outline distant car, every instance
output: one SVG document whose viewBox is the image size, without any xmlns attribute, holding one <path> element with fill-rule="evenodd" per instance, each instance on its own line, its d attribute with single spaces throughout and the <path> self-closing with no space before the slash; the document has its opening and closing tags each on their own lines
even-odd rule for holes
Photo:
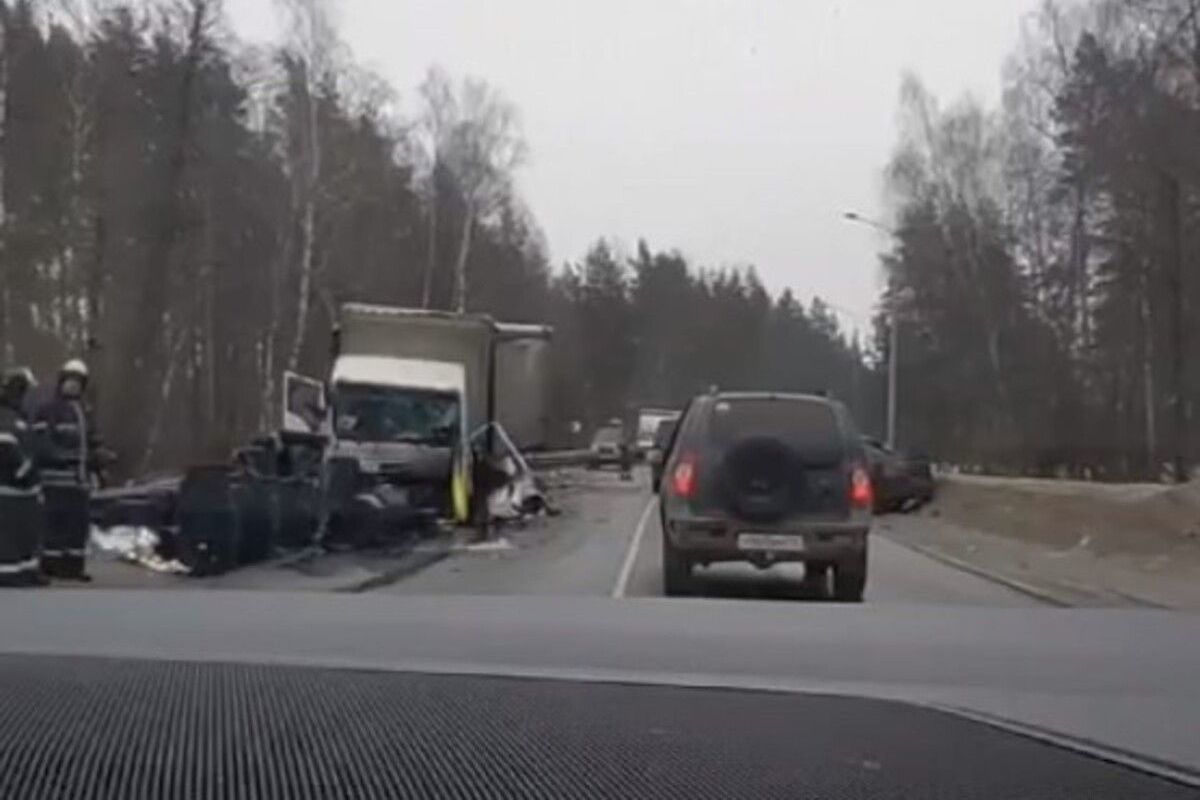
<svg viewBox="0 0 1200 800">
<path fill-rule="evenodd" d="M 673 421 L 678 420 L 680 414 L 679 410 L 648 408 L 640 409 L 638 416 L 635 449 L 636 455 L 640 458 L 648 457 L 649 451 L 653 448 L 655 436 L 659 426 L 664 421 Z"/>
<path fill-rule="evenodd" d="M 625 440 L 624 428 L 621 424 L 609 423 L 599 428 L 594 435 L 589 450 L 588 466 L 592 469 L 599 469 L 605 467 L 620 467 L 624 466 L 628 457 L 628 446 Z"/>
<path fill-rule="evenodd" d="M 934 493 L 934 482 L 930 463 L 927 457 L 900 452 L 873 438 L 863 437 L 863 443 L 869 464 L 875 495 L 875 513 L 889 513 L 930 502 Z"/>
<path fill-rule="evenodd" d="M 696 397 L 683 416 L 660 482 L 664 588 L 668 595 L 686 594 L 693 588 L 692 573 L 695 566 L 734 561 L 749 562 L 763 570 L 780 562 L 804 562 L 807 579 L 823 582 L 832 569 L 834 598 L 860 603 L 866 583 L 868 538 L 873 504 L 872 487 L 860 435 L 844 405 L 824 397 L 791 394 L 733 393 Z"/>
<path fill-rule="evenodd" d="M 678 419 L 663 419 L 658 423 L 647 453 L 647 460 L 651 468 L 653 485 L 658 485 L 661 480 L 663 465 L 667 457 L 670 444 L 677 426 Z"/>
</svg>

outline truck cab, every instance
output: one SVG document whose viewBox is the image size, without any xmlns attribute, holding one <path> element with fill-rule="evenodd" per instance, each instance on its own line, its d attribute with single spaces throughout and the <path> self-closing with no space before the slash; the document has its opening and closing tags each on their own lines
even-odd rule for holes
<svg viewBox="0 0 1200 800">
<path fill-rule="evenodd" d="M 462 364 L 388 357 L 347 355 L 336 359 L 331 377 L 331 423 L 338 442 L 386 444 L 441 448 L 466 438 L 464 407 L 465 397 L 465 371 Z"/>
<path fill-rule="evenodd" d="M 465 371 L 462 364 L 381 356 L 343 355 L 335 361 L 330 380 L 329 421 L 333 434 L 329 457 L 354 459 L 361 474 L 386 482 L 404 485 L 417 495 L 414 500 L 423 505 L 436 505 L 453 514 L 449 499 L 441 489 L 461 458 L 461 450 L 467 440 L 465 404 Z"/>
</svg>

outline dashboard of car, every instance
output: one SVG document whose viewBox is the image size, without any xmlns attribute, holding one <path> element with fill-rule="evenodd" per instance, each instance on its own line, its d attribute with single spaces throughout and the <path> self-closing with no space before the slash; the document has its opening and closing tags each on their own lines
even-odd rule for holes
<svg viewBox="0 0 1200 800">
<path fill-rule="evenodd" d="M 1194 702 L 1194 678 L 1200 668 L 1200 627 L 1190 616 L 1151 611 L 816 606 L 805 608 L 760 602 L 444 597 L 343 596 L 230 592 L 66 591 L 9 594 L 0 626 L 0 795 L 193 796 L 212 794 L 294 797 L 364 796 L 724 797 L 747 796 L 1194 798 L 1200 783 L 1200 712 Z"/>
</svg>

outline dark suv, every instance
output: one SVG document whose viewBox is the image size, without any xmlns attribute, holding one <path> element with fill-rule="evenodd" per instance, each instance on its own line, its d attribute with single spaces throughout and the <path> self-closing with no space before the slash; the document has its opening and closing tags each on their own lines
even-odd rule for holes
<svg viewBox="0 0 1200 800">
<path fill-rule="evenodd" d="M 844 405 L 824 397 L 791 394 L 729 393 L 696 397 L 685 412 L 668 453 L 659 487 L 663 537 L 663 578 L 667 595 L 685 594 L 690 590 L 694 565 L 743 560 L 763 569 L 780 562 L 804 562 L 807 579 L 822 582 L 832 569 L 834 597 L 847 602 L 861 602 L 867 575 L 867 541 L 871 522 L 872 488 L 859 432 Z"/>
</svg>

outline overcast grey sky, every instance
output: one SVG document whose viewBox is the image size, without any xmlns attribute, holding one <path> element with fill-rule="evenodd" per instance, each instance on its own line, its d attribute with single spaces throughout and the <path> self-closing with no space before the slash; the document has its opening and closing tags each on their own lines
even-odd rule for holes
<svg viewBox="0 0 1200 800">
<path fill-rule="evenodd" d="M 677 248 L 704 265 L 754 264 L 770 288 L 792 287 L 804 298 L 821 295 L 862 322 L 868 319 L 881 281 L 876 254 L 884 243 L 872 230 L 840 220 L 844 210 L 883 215 L 880 172 L 891 152 L 901 73 L 911 69 L 945 100 L 970 92 L 994 102 L 999 96 L 1002 61 L 1015 42 L 1021 18 L 1038 0 L 421 0 L 334 0 L 341 36 L 359 61 L 386 77 L 409 103 L 429 63 L 484 77 L 519 105 L 532 157 L 519 176 L 522 193 L 545 232 L 554 262 L 579 259 L 593 240 L 604 235 L 631 245 L 643 236 L 656 248 Z M 273 37 L 274 0 L 228 0 L 235 26 L 248 39 Z"/>
</svg>

